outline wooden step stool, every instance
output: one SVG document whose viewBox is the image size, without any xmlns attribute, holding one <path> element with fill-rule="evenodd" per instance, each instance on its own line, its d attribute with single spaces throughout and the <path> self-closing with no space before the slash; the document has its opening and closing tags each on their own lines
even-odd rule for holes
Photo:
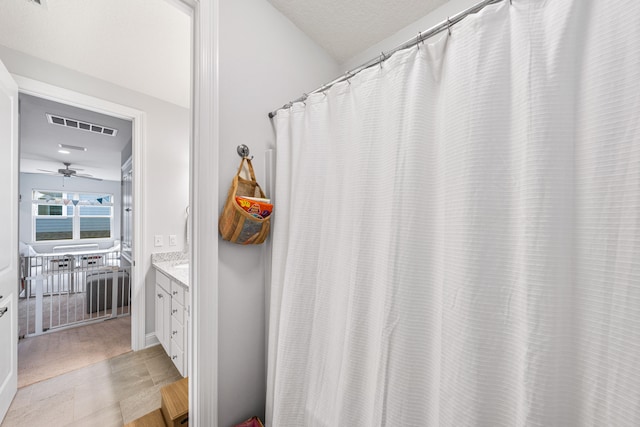
<svg viewBox="0 0 640 427">
<path fill-rule="evenodd" d="M 189 408 L 188 389 L 188 378 L 185 378 L 164 387 L 161 390 L 162 403 L 161 410 L 165 422 L 168 427 L 188 427 L 188 412 Z"/>
<path fill-rule="evenodd" d="M 159 408 L 131 422 L 126 424 L 125 427 L 164 427 L 165 423 L 162 412 L 160 408 Z"/>
<path fill-rule="evenodd" d="M 188 410 L 189 406 L 188 393 L 188 378 L 185 378 L 161 388 L 161 408 L 155 410 L 125 425 L 125 427 L 188 427 Z"/>
</svg>

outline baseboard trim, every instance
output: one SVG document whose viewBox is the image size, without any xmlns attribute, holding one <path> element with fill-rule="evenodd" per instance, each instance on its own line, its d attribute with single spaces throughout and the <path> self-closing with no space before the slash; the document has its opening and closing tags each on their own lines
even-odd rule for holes
<svg viewBox="0 0 640 427">
<path fill-rule="evenodd" d="M 160 343 L 155 334 L 156 333 L 147 333 L 145 337 L 145 348 L 147 348 L 160 344 Z"/>
</svg>

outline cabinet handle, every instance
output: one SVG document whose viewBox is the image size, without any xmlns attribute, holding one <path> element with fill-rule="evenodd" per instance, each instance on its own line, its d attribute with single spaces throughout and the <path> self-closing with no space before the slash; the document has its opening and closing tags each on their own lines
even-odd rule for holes
<svg viewBox="0 0 640 427">
<path fill-rule="evenodd" d="M 161 294 L 157 294 L 158 298 L 163 298 L 163 295 Z"/>
<path fill-rule="evenodd" d="M 172 358 L 173 360 L 177 359 L 177 355 L 173 355 Z"/>
<path fill-rule="evenodd" d="M 172 293 L 173 295 L 177 295 L 178 293 L 178 291 L 173 291 Z"/>
<path fill-rule="evenodd" d="M 173 332 L 172 330 L 172 335 L 176 335 L 177 333 L 178 332 L 174 330 Z"/>
<path fill-rule="evenodd" d="M 173 314 L 174 312 L 174 314 L 178 312 L 178 310 L 177 309 L 173 309 L 172 312 Z"/>
<path fill-rule="evenodd" d="M 0 308 L 0 318 L 8 311 L 8 307 L 2 307 L 4 308 Z"/>
</svg>

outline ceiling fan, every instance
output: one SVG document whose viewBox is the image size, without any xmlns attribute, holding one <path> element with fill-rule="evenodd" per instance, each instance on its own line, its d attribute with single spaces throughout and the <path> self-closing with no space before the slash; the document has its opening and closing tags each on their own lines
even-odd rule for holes
<svg viewBox="0 0 640 427">
<path fill-rule="evenodd" d="M 71 164 L 67 162 L 64 162 L 65 169 L 58 169 L 57 172 L 41 169 L 37 170 L 48 173 L 54 175 L 61 175 L 64 177 L 68 177 L 81 178 L 98 181 L 103 181 L 99 178 L 95 178 L 89 174 L 78 174 L 77 171 L 83 170 L 78 168 L 72 169 L 70 168 Z"/>
</svg>

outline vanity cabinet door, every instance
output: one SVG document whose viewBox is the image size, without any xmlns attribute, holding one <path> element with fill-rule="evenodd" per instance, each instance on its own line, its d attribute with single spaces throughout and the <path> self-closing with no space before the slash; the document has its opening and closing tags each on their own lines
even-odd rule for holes
<svg viewBox="0 0 640 427">
<path fill-rule="evenodd" d="M 170 330 L 171 326 L 170 321 L 170 311 L 171 303 L 170 296 L 166 290 L 158 284 L 156 284 L 156 296 L 155 300 L 156 304 L 155 309 L 155 316 L 156 336 L 168 354 L 170 351 Z"/>
</svg>

